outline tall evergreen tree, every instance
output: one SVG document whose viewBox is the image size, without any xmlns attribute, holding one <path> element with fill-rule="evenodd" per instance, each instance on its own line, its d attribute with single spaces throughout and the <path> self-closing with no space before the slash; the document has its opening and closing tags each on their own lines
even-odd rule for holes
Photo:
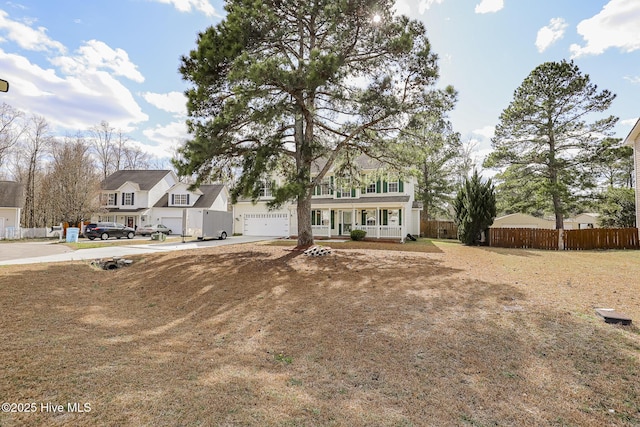
<svg viewBox="0 0 640 427">
<path fill-rule="evenodd" d="M 558 62 L 548 62 L 536 67 L 515 91 L 513 101 L 502 113 L 492 143 L 494 150 L 485 160 L 484 167 L 505 167 L 516 166 L 519 172 L 526 172 L 525 176 L 514 174 L 504 178 L 516 177 L 527 180 L 529 189 L 549 200 L 556 220 L 556 229 L 563 228 L 564 215 L 573 198 L 586 188 L 594 186 L 590 165 L 602 137 L 609 134 L 618 119 L 612 116 L 596 120 L 594 116 L 607 110 L 616 96 L 607 90 L 598 91 L 597 86 L 590 82 L 589 76 L 582 74 L 575 63 L 564 61 Z M 526 197 L 529 192 L 522 192 Z"/>
<path fill-rule="evenodd" d="M 480 241 L 481 233 L 487 229 L 493 222 L 496 215 L 496 205 L 495 190 L 490 179 L 485 182 L 483 182 L 475 169 L 473 176 L 465 181 L 463 185 L 459 190 L 454 201 L 455 221 L 458 227 L 458 237 L 460 241 L 467 245 L 471 245 L 476 244 Z"/>
<path fill-rule="evenodd" d="M 423 23 L 393 14 L 393 0 L 228 0 L 225 6 L 227 13 L 223 21 L 199 34 L 196 48 L 183 58 L 180 73 L 193 86 L 187 91 L 190 139 L 180 151 L 176 166 L 182 176 L 196 175 L 196 185 L 208 179 L 220 179 L 231 171 L 242 171 L 232 189 L 232 198 L 245 197 L 258 198 L 264 180 L 277 168 L 285 176 L 285 184 L 273 190 L 272 208 L 290 200 L 297 203 L 298 244 L 304 247 L 313 243 L 311 224 L 311 197 L 313 189 L 335 163 L 362 153 L 383 161 L 393 161 L 397 154 L 389 143 L 417 112 L 428 110 L 442 97 L 433 87 L 438 77 L 437 58 L 431 51 Z M 324 166 L 316 176 L 311 175 L 311 165 L 321 158 Z"/>
<path fill-rule="evenodd" d="M 636 218 L 635 191 L 631 188 L 619 188 L 609 187 L 603 196 L 603 199 L 599 206 L 599 214 L 600 212 L 599 222 L 602 227 L 622 228 L 631 227 L 635 227 Z"/>
<path fill-rule="evenodd" d="M 455 196 L 456 178 L 459 174 L 463 149 L 459 133 L 453 131 L 452 125 L 446 118 L 442 112 L 436 112 L 422 113 L 413 118 L 409 125 L 402 133 L 400 141 L 410 153 L 410 157 L 407 162 L 413 166 L 418 179 L 418 187 L 415 197 L 423 203 L 423 215 L 425 219 L 432 219 L 439 215 L 449 217 L 451 214 L 448 208 Z M 453 97 L 450 104 L 453 108 Z"/>
</svg>

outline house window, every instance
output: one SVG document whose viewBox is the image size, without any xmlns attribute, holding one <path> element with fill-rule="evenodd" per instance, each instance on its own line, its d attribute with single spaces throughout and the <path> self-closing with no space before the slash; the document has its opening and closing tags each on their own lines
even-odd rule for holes
<svg viewBox="0 0 640 427">
<path fill-rule="evenodd" d="M 398 192 L 399 190 L 399 183 L 397 178 L 393 178 L 396 180 L 392 181 L 389 181 L 388 184 L 388 192 L 393 193 Z"/>
<path fill-rule="evenodd" d="M 262 185 L 259 194 L 260 197 L 272 197 L 271 184 L 270 182 L 262 182 Z"/>
<path fill-rule="evenodd" d="M 172 205 L 189 205 L 189 194 L 172 194 Z"/>
<path fill-rule="evenodd" d="M 377 189 L 376 188 L 376 182 L 371 182 L 366 188 L 366 192 L 367 194 L 376 193 Z"/>
<path fill-rule="evenodd" d="M 341 194 L 341 198 L 351 198 L 352 196 L 352 190 L 349 188 L 342 188 L 340 192 Z"/>
<path fill-rule="evenodd" d="M 330 180 L 329 178 L 326 178 L 322 179 L 321 183 L 315 187 L 315 192 L 314 194 L 319 196 L 330 195 L 331 193 L 331 185 Z"/>
<path fill-rule="evenodd" d="M 116 206 L 117 204 L 117 194 L 115 193 L 102 193 L 101 196 L 101 204 L 104 206 Z"/>
<path fill-rule="evenodd" d="M 322 223 L 322 211 L 320 210 L 312 210 L 311 213 L 311 222 L 312 226 L 321 225 Z"/>
<path fill-rule="evenodd" d="M 125 206 L 132 206 L 134 203 L 134 193 L 122 193 L 122 205 Z"/>
</svg>

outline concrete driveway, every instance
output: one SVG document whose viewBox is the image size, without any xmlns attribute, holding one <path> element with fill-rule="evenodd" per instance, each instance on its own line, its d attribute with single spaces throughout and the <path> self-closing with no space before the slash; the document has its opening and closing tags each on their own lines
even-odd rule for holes
<svg viewBox="0 0 640 427">
<path fill-rule="evenodd" d="M 182 243 L 165 243 L 113 246 L 108 246 L 97 248 L 74 250 L 62 244 L 53 244 L 49 242 L 36 242 L 0 243 L 0 265 L 9 265 L 84 260 L 90 260 L 117 256 L 122 257 L 149 253 L 204 248 L 208 247 L 243 243 L 247 243 L 277 239 L 276 237 L 233 236 L 223 240 L 189 241 Z"/>
</svg>

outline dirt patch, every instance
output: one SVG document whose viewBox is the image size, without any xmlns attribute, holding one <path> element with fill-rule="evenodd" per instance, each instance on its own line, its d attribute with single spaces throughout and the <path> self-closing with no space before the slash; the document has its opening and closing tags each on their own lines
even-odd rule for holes
<svg viewBox="0 0 640 427">
<path fill-rule="evenodd" d="M 640 335 L 637 328 L 609 326 L 595 315 L 594 307 L 613 307 L 640 322 L 640 252 L 549 252 L 465 247 L 451 242 L 437 242 L 430 253 L 383 250 L 334 248 L 333 255 L 311 258 L 284 247 L 256 244 L 183 251 L 138 257 L 130 268 L 111 271 L 92 269 L 86 262 L 0 268 L 0 325 L 5 335 L 1 343 L 0 395 L 8 402 L 37 403 L 36 413 L 0 413 L 0 425 L 254 425 L 258 426 L 317 425 L 389 426 L 408 425 L 640 425 Z M 56 414 L 41 410 L 46 402 L 68 406 Z M 90 412 L 74 413 L 72 403 L 90 403 Z"/>
</svg>

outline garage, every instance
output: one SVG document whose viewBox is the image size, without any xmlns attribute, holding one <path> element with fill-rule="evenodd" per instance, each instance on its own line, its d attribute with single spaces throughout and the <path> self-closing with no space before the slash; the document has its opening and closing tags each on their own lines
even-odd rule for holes
<svg viewBox="0 0 640 427">
<path fill-rule="evenodd" d="M 182 233 L 182 218 L 180 217 L 162 217 L 160 221 L 160 223 L 169 228 L 170 229 L 172 234 L 176 234 L 181 235 Z"/>
<path fill-rule="evenodd" d="M 244 216 L 243 234 L 247 236 L 278 236 L 287 237 L 290 235 L 289 228 L 289 213 L 249 213 Z"/>
</svg>

